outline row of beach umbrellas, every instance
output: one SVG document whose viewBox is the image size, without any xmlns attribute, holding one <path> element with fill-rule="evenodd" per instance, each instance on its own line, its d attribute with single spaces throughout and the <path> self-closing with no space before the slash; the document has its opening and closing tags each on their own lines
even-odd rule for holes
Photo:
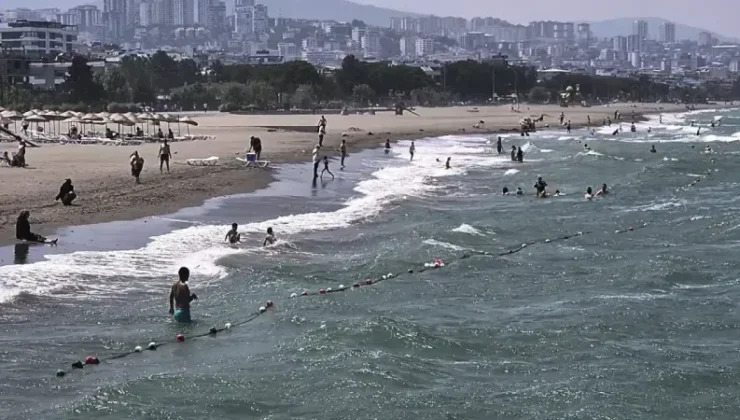
<svg viewBox="0 0 740 420">
<path fill-rule="evenodd" d="M 198 126 L 197 122 L 188 116 L 178 117 L 165 113 L 161 114 L 144 112 L 140 113 L 134 113 L 130 112 L 125 114 L 104 112 L 96 113 L 84 113 L 72 111 L 59 112 L 53 111 L 32 110 L 22 113 L 12 110 L 6 110 L 0 107 L 0 121 L 4 124 L 10 121 L 16 122 L 20 120 L 28 122 L 44 123 L 57 121 L 69 124 L 94 124 L 98 125 L 115 124 L 131 127 L 137 124 L 141 124 L 150 123 L 156 125 L 163 123 L 171 123 L 186 124 L 189 132 L 189 126 Z"/>
</svg>

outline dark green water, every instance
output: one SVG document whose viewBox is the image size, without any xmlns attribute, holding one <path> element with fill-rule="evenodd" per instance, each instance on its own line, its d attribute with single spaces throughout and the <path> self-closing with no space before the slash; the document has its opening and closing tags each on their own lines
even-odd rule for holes
<svg viewBox="0 0 740 420">
<path fill-rule="evenodd" d="M 673 126 L 655 127 L 648 140 L 644 123 L 635 137 L 626 132 L 616 138 L 603 134 L 544 132 L 530 138 L 506 137 L 505 148 L 530 142 L 524 164 L 512 164 L 484 139 L 452 137 L 417 141 L 417 162 L 407 163 L 407 143 L 400 143 L 389 156 L 379 150 L 353 154 L 335 181 L 309 185 L 307 165 L 285 167 L 275 185 L 252 195 L 224 199 L 162 219 L 77 229 L 62 236 L 70 248 L 43 259 L 45 249 L 29 251 L 31 263 L 0 268 L 0 418 L 15 419 L 379 419 L 735 419 L 740 411 L 738 317 L 740 224 L 737 163 L 740 158 L 740 114 L 727 111 L 663 118 Z M 166 297 L 179 265 L 193 268 L 191 287 L 201 298 L 192 309 L 197 322 L 183 328 L 168 320 Z M 168 344 L 155 351 L 136 354 L 56 378 L 54 373 L 91 353 L 102 358 L 152 341 Z M 353 291 L 290 299 L 291 294 L 350 284 L 389 273 L 399 277 Z M 116 250 L 80 251 L 89 232 L 117 235 L 123 244 Z M 254 320 L 213 337 L 188 338 L 247 318 L 270 298 L 276 306 Z M 583 231 L 584 235 L 565 241 L 533 244 L 507 257 L 474 255 L 478 252 L 500 253 L 532 240 L 552 238 Z M 538 175 L 568 195 L 545 200 L 534 199 L 532 185 Z M 220 243 L 230 222 L 240 222 L 248 243 L 236 249 Z M 680 125 L 692 118 L 704 126 L 723 113 L 723 125 L 696 136 Z M 584 201 L 584 188 L 606 182 L 613 192 L 601 200 Z M 265 227 L 273 226 L 282 242 L 266 250 L 259 247 Z M 445 268 L 407 275 L 438 256 L 448 263 Z M 503 187 L 525 189 L 524 197 L 499 195 Z M 451 171 L 434 160 L 452 157 Z M 188 337 L 184 343 L 173 342 L 179 332 Z M 583 154 L 583 141 L 594 149 Z M 654 143 L 659 153 L 646 152 Z M 635 226 L 634 232 L 614 233 Z M 701 153 L 710 144 L 713 154 Z"/>
</svg>

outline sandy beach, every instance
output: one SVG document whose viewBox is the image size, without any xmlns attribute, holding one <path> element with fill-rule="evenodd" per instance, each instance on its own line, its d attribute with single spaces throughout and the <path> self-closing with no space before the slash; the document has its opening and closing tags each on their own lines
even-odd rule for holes
<svg viewBox="0 0 740 420">
<path fill-rule="evenodd" d="M 270 170 L 245 168 L 234 158 L 245 153 L 251 135 L 261 137 L 263 146 L 262 159 L 272 161 L 271 168 L 281 163 L 309 161 L 318 136 L 309 127 L 315 127 L 320 115 L 236 115 L 216 113 L 190 115 L 200 124 L 190 130 L 192 134 L 206 134 L 216 136 L 214 140 L 174 142 L 171 146 L 173 157 L 170 174 L 159 174 L 158 144 L 144 144 L 135 146 L 69 145 L 46 144 L 39 148 L 27 148 L 28 169 L 0 167 L 3 188 L 0 192 L 0 244 L 15 243 L 15 219 L 22 209 L 30 210 L 34 232 L 50 236 L 56 227 L 126 220 L 166 213 L 185 207 L 198 205 L 208 198 L 252 191 L 266 186 L 272 178 Z M 562 108 L 558 106 L 528 106 L 523 104 L 518 113 L 504 106 L 474 107 L 417 108 L 418 116 L 409 113 L 399 116 L 384 112 L 373 115 L 329 115 L 324 153 L 336 156 L 342 137 L 347 140 L 349 155 L 362 149 L 381 146 L 385 139 L 395 140 L 456 134 L 485 134 L 518 129 L 520 118 L 547 114 L 543 123 L 538 123 L 538 128 L 557 126 L 560 113 L 576 127 L 586 125 L 588 115 L 596 125 L 619 109 L 625 121 L 629 122 L 633 109 L 636 114 L 685 112 L 685 106 L 665 104 L 614 104 L 609 107 L 577 108 Z M 79 197 L 73 206 L 66 207 L 53 200 L 65 178 L 71 178 Z M 146 161 L 141 178 L 142 184 L 134 185 L 127 158 L 137 149 Z M 186 159 L 205 158 L 219 156 L 219 165 L 214 167 L 197 167 L 186 165 Z M 11 143 L 0 143 L 0 150 L 15 151 L 15 145 Z M 481 120 L 486 122 L 480 130 L 472 127 Z M 351 155 L 345 164 L 352 166 Z"/>
</svg>

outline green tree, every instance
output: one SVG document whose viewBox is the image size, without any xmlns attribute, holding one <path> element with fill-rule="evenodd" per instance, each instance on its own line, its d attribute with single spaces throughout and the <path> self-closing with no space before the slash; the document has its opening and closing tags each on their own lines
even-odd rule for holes
<svg viewBox="0 0 740 420">
<path fill-rule="evenodd" d="M 291 102 L 292 105 L 302 109 L 312 109 L 318 101 L 314 86 L 305 84 L 298 87 L 292 97 Z"/>
<path fill-rule="evenodd" d="M 543 103 L 547 101 L 550 97 L 550 95 L 546 88 L 542 86 L 536 86 L 529 91 L 529 101 L 535 103 Z"/>
<path fill-rule="evenodd" d="M 148 68 L 151 79 L 151 85 L 155 88 L 155 92 L 169 93 L 172 88 L 182 86 L 183 82 L 178 64 L 164 51 L 158 51 L 149 59 Z"/>
<path fill-rule="evenodd" d="M 267 109 L 272 104 L 276 102 L 277 97 L 276 92 L 274 87 L 264 81 L 248 82 L 246 88 L 248 97 L 251 105 L 255 105 L 261 109 Z"/>
<path fill-rule="evenodd" d="M 105 91 L 107 100 L 122 103 L 127 103 L 132 101 L 132 93 L 125 74 L 121 69 L 112 69 L 107 71 L 102 77 L 102 85 Z"/>
<path fill-rule="evenodd" d="M 355 85 L 352 91 L 353 96 L 358 104 L 362 106 L 367 106 L 367 104 L 375 98 L 375 93 L 369 85 L 365 84 Z"/>
<path fill-rule="evenodd" d="M 244 85 L 238 84 L 230 84 L 225 90 L 223 94 L 223 102 L 225 103 L 232 104 L 237 107 L 241 108 L 246 105 L 246 101 L 249 99 L 248 94 Z"/>
<path fill-rule="evenodd" d="M 338 84 L 345 94 L 352 94 L 354 86 L 361 84 L 366 83 L 367 79 L 367 71 L 366 66 L 353 55 L 347 55 L 342 62 L 342 67 L 340 71 L 338 71 L 336 75 Z"/>
<path fill-rule="evenodd" d="M 70 102 L 83 102 L 87 103 L 96 102 L 101 99 L 103 92 L 102 88 L 99 84 L 95 82 L 91 68 L 87 63 L 87 59 L 82 56 L 77 55 L 73 59 L 64 82 L 64 88 L 68 97 Z"/>
</svg>

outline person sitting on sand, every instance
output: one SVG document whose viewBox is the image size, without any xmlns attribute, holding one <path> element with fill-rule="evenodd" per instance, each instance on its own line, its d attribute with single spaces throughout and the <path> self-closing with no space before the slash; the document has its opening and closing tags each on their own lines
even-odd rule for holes
<svg viewBox="0 0 740 420">
<path fill-rule="evenodd" d="M 158 138 L 162 139 L 163 137 L 164 139 L 164 135 L 162 129 L 160 128 L 162 127 L 158 128 L 157 137 Z"/>
<path fill-rule="evenodd" d="M 266 246 L 275 244 L 277 240 L 274 234 L 272 227 L 268 227 L 267 231 L 267 235 L 264 241 L 263 242 L 263 247 Z"/>
<path fill-rule="evenodd" d="M 190 307 L 190 303 L 194 300 L 198 300 L 197 294 L 193 293 L 191 294 L 187 283 L 189 279 L 190 272 L 187 267 L 181 267 L 178 272 L 179 280 L 175 282 L 172 286 L 169 298 L 170 307 L 169 308 L 169 314 L 173 315 L 174 321 L 184 323 L 191 322 Z"/>
<path fill-rule="evenodd" d="M 131 174 L 135 177 L 136 184 L 140 184 L 140 175 L 143 168 L 144 163 L 144 159 L 138 154 L 138 151 L 135 151 L 130 157 Z"/>
<path fill-rule="evenodd" d="M 7 151 L 4 151 L 1 158 L 0 159 L 0 163 L 3 163 L 7 165 L 8 166 L 13 166 L 12 162 Z"/>
<path fill-rule="evenodd" d="M 66 179 L 64 183 L 60 186 L 59 194 L 55 197 L 55 201 L 61 201 L 63 205 L 67 206 L 71 205 L 74 200 L 75 200 L 77 196 L 74 190 L 71 179 Z"/>
<path fill-rule="evenodd" d="M 27 164 L 25 159 L 26 149 L 26 143 L 23 139 L 19 140 L 18 149 L 17 153 L 13 157 L 14 166 L 19 167 L 26 167 Z"/>
<path fill-rule="evenodd" d="M 17 219 L 16 228 L 16 239 L 22 240 L 30 242 L 47 243 L 48 239 L 38 234 L 31 232 L 31 228 L 29 219 L 30 215 L 30 212 L 26 210 L 23 210 Z M 58 240 L 57 238 L 49 243 L 56 245 Z"/>
</svg>

